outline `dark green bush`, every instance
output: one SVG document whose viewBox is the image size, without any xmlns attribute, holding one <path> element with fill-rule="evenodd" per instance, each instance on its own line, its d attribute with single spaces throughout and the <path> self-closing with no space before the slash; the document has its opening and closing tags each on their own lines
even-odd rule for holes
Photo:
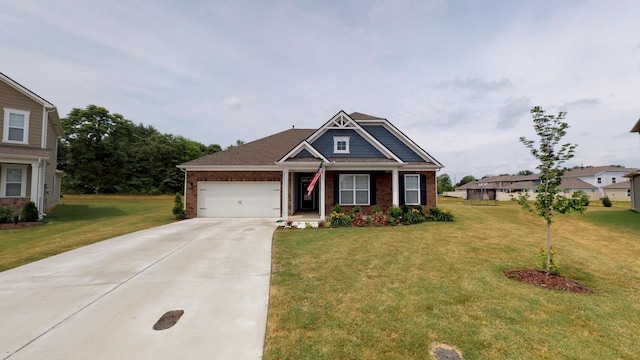
<svg viewBox="0 0 640 360">
<path fill-rule="evenodd" d="M 604 207 L 611 207 L 612 205 L 611 200 L 607 197 L 606 196 L 602 198 L 601 201 Z"/>
<path fill-rule="evenodd" d="M 574 199 L 575 198 L 578 198 L 582 206 L 588 206 L 590 202 L 590 197 L 583 191 L 578 191 L 573 194 Z"/>
<path fill-rule="evenodd" d="M 14 213 L 14 211 L 9 207 L 0 207 L 0 223 L 9 223 L 13 221 Z"/>
<path fill-rule="evenodd" d="M 31 201 L 27 201 L 29 202 L 26 202 L 22 209 L 21 214 L 21 220 L 25 222 L 34 222 L 39 220 L 39 215 L 38 210 L 35 203 Z"/>
<path fill-rule="evenodd" d="M 176 195 L 174 201 L 174 205 L 172 211 L 176 219 L 182 219 L 186 218 L 186 212 L 184 209 L 183 201 L 183 197 L 180 193 L 176 193 Z"/>
</svg>

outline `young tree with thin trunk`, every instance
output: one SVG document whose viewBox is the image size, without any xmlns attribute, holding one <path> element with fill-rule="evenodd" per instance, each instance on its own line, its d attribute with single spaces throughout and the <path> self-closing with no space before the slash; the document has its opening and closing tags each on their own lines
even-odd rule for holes
<svg viewBox="0 0 640 360">
<path fill-rule="evenodd" d="M 537 193 L 532 207 L 528 200 L 528 194 L 524 193 L 518 199 L 518 203 L 525 209 L 544 218 L 546 225 L 546 273 L 550 274 L 551 262 L 551 223 L 555 214 L 564 214 L 570 212 L 584 212 L 584 207 L 578 196 L 568 197 L 566 193 L 560 189 L 563 174 L 567 169 L 562 165 L 574 156 L 575 149 L 577 145 L 569 143 L 559 145 L 569 126 L 564 120 L 567 112 L 560 112 L 556 115 L 549 115 L 540 107 L 535 107 L 531 109 L 534 125 L 534 129 L 539 138 L 537 147 L 535 141 L 521 137 L 520 141 L 529 149 L 531 154 L 540 162 L 536 168 L 540 170 L 540 182 L 536 187 Z"/>
</svg>

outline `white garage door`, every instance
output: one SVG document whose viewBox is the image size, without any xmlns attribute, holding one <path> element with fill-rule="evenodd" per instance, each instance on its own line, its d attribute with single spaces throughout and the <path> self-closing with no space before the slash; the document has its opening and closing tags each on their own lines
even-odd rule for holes
<svg viewBox="0 0 640 360">
<path fill-rule="evenodd" d="M 215 181 L 211 182 L 198 182 L 198 217 L 265 217 L 276 218 L 280 217 L 280 183 L 271 181 Z"/>
</svg>

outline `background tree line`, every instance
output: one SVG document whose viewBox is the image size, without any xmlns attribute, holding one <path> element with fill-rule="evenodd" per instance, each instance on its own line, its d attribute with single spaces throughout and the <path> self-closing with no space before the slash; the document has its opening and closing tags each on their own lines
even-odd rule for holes
<svg viewBox="0 0 640 360">
<path fill-rule="evenodd" d="M 161 133 L 152 126 L 146 126 L 141 123 L 136 125 L 119 114 L 111 113 L 105 108 L 90 104 L 85 109 L 75 108 L 61 121 L 65 136 L 59 140 L 58 157 L 58 168 L 65 172 L 61 186 L 64 193 L 103 193 L 154 194 L 183 192 L 184 174 L 176 165 L 222 150 L 218 144 L 204 145 L 181 136 Z M 242 144 L 240 140 L 235 145 Z"/>
</svg>

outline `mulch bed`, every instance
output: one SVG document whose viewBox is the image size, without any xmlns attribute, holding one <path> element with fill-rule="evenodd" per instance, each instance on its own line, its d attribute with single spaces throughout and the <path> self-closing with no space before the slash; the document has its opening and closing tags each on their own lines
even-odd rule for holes
<svg viewBox="0 0 640 360">
<path fill-rule="evenodd" d="M 20 222 L 16 224 L 12 223 L 0 223 L 0 230 L 5 230 L 18 229 L 22 228 L 27 227 L 39 226 L 45 224 L 42 222 Z"/>
<path fill-rule="evenodd" d="M 504 274 L 507 278 L 530 284 L 552 290 L 561 290 L 576 293 L 582 293 L 593 294 L 594 291 L 578 282 L 555 275 L 547 275 L 544 271 L 529 269 L 523 270 L 513 270 L 505 271 Z"/>
</svg>

